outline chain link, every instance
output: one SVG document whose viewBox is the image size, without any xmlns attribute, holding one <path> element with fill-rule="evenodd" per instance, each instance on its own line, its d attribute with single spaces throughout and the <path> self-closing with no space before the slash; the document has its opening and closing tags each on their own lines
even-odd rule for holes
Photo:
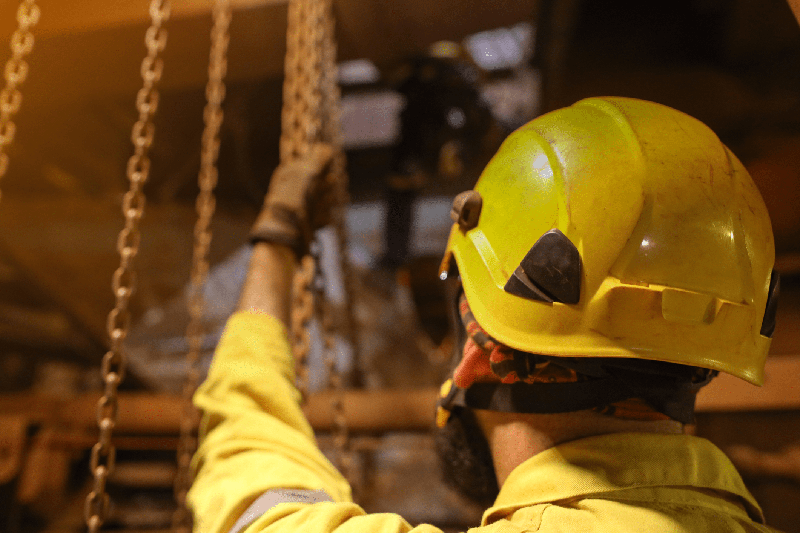
<svg viewBox="0 0 800 533">
<path fill-rule="evenodd" d="M 215 210 L 214 190 L 218 179 L 217 163 L 220 145 L 220 131 L 223 120 L 223 113 L 221 106 L 225 96 L 224 78 L 227 70 L 227 53 L 229 41 L 229 30 L 232 14 L 229 0 L 216 0 L 212 13 L 211 45 L 208 71 L 209 77 L 206 87 L 206 105 L 204 111 L 204 129 L 201 140 L 201 165 L 198 178 L 199 192 L 196 203 L 197 219 L 194 231 L 194 244 L 188 309 L 190 318 L 186 333 L 189 349 L 186 356 L 187 374 L 183 389 L 183 413 L 181 418 L 179 447 L 177 455 L 178 471 L 174 485 L 177 508 L 173 518 L 173 528 L 176 533 L 190 533 L 192 529 L 192 515 L 187 505 L 186 498 L 193 480 L 191 461 L 197 446 L 196 430 L 200 415 L 191 400 L 200 380 L 200 353 L 204 336 L 203 317 L 204 302 L 203 291 L 209 268 L 208 254 L 212 238 L 210 223 Z"/>
<path fill-rule="evenodd" d="M 18 8 L 16 16 L 18 25 L 10 40 L 11 56 L 5 65 L 4 72 L 5 86 L 0 92 L 0 182 L 6 173 L 9 165 L 9 158 L 5 148 L 12 143 L 16 132 L 16 126 L 12 119 L 21 106 L 22 96 L 18 88 L 27 78 L 29 70 L 25 57 L 33 50 L 34 39 L 31 29 L 38 23 L 40 16 L 40 9 L 34 0 L 22 0 Z M 3 194 L 0 190 L 0 200 Z"/>
<path fill-rule="evenodd" d="M 279 150 L 281 163 L 288 163 L 307 154 L 312 144 L 320 140 L 322 114 L 320 105 L 321 99 L 320 24 L 314 17 L 314 4 L 318 4 L 320 0 L 290 0 L 288 7 L 287 26 L 287 48 L 284 68 L 285 74 L 283 91 L 282 122 Z M 292 347 L 297 366 L 297 385 L 304 399 L 308 393 L 308 376 L 307 359 L 311 344 L 309 324 L 314 312 L 314 302 L 311 286 L 314 278 L 315 262 L 311 255 L 303 258 L 293 281 L 293 303 L 291 317 L 291 335 Z"/>
<path fill-rule="evenodd" d="M 158 93 L 156 87 L 163 70 L 163 61 L 159 56 L 166 44 L 166 32 L 161 25 L 169 18 L 169 4 L 167 0 L 152 0 L 150 5 L 151 25 L 146 34 L 145 41 L 148 53 L 142 63 L 141 72 L 144 83 L 137 96 L 136 105 L 140 116 L 132 129 L 131 140 L 135 150 L 126 167 L 130 188 L 123 198 L 122 211 L 125 218 L 125 226 L 120 232 L 117 242 L 117 250 L 120 256 L 120 265 L 112 277 L 112 289 L 115 299 L 115 305 L 107 318 L 107 330 L 110 341 L 109 351 L 103 356 L 101 372 L 104 385 L 104 392 L 97 405 L 96 414 L 99 431 L 99 439 L 92 449 L 90 467 L 94 479 L 92 490 L 85 500 L 84 515 L 89 533 L 97 533 L 108 516 L 110 501 L 106 489 L 107 479 L 113 474 L 116 452 L 111 440 L 118 413 L 118 388 L 125 375 L 126 361 L 123 344 L 130 326 L 131 316 L 128 304 L 137 284 L 133 261 L 138 253 L 140 242 L 139 222 L 145 208 L 145 197 L 142 189 L 149 176 L 150 162 L 148 155 L 155 129 L 152 121 L 158 105 Z M 32 47 L 32 36 L 29 40 Z"/>
<path fill-rule="evenodd" d="M 320 140 L 322 122 L 321 95 L 321 54 L 322 32 L 320 0 L 290 0 L 288 7 L 287 32 L 287 44 L 283 98 L 281 135 L 279 147 L 281 163 L 285 163 L 307 154 L 312 144 Z"/>
<path fill-rule="evenodd" d="M 352 298 L 355 288 L 352 269 L 346 255 L 347 247 L 347 237 L 344 207 L 350 203 L 348 188 L 349 179 L 346 170 L 346 159 L 344 154 L 341 127 L 341 93 L 339 88 L 336 62 L 337 50 L 335 35 L 335 21 L 332 2 L 328 1 L 323 16 L 323 28 L 324 36 L 322 72 L 323 72 L 322 93 L 325 98 L 323 105 L 323 134 L 336 149 L 339 155 L 332 166 L 330 178 L 334 184 L 335 208 L 332 219 L 341 261 L 341 269 L 344 285 L 346 334 L 352 348 L 353 368 L 357 371 L 360 358 L 359 348 L 360 346 L 356 330 Z"/>
<path fill-rule="evenodd" d="M 309 323 L 314 313 L 314 297 L 311 289 L 315 276 L 316 262 L 311 255 L 306 255 L 301 259 L 299 267 L 293 279 L 291 321 L 291 341 L 293 353 L 297 366 L 297 387 L 304 399 L 308 394 L 308 369 L 307 360 L 311 342 L 309 330 Z"/>
<path fill-rule="evenodd" d="M 324 361 L 328 377 L 328 386 L 335 391 L 332 402 L 333 426 L 333 440 L 336 450 L 334 465 L 352 482 L 354 477 L 353 458 L 350 446 L 349 431 L 344 410 L 344 382 L 342 374 L 338 371 L 338 353 L 334 331 L 333 316 L 330 302 L 325 296 L 325 289 L 327 282 L 326 274 L 319 257 L 316 257 L 317 265 L 313 286 L 315 294 L 315 310 L 321 320 L 320 324 L 324 351 Z"/>
<path fill-rule="evenodd" d="M 348 180 L 340 130 L 340 94 L 337 78 L 333 7 L 331 0 L 290 0 L 288 10 L 287 46 L 280 146 L 281 163 L 304 156 L 314 142 L 325 142 L 331 144 L 337 152 L 326 180 L 332 193 L 325 201 L 328 206 L 316 206 L 321 209 L 331 209 L 346 293 L 351 295 L 352 283 L 351 271 L 346 261 L 346 238 L 344 226 L 344 206 L 347 202 Z M 308 371 L 305 364 L 310 346 L 308 324 L 316 307 L 320 315 L 330 385 L 337 393 L 333 404 L 336 448 L 339 466 L 345 476 L 351 478 L 352 455 L 349 451 L 349 434 L 343 405 L 344 381 L 337 368 L 330 306 L 324 300 L 324 291 L 317 291 L 318 305 L 314 307 L 314 296 L 311 291 L 315 270 L 315 259 L 306 256 L 302 261 L 294 282 L 294 307 L 292 315 L 292 332 L 293 348 L 298 365 L 298 387 L 306 394 Z M 348 297 L 345 306 L 348 337 L 356 360 L 358 345 L 355 335 L 352 306 Z M 320 268 L 316 265 L 317 276 L 324 276 Z"/>
<path fill-rule="evenodd" d="M 321 62 L 322 124 L 322 136 L 336 148 L 337 156 L 333 162 L 328 178 L 333 185 L 333 224 L 340 261 L 340 268 L 344 283 L 346 332 L 352 351 L 353 368 L 357 367 L 359 345 L 355 333 L 351 294 L 353 294 L 352 272 L 347 256 L 347 244 L 344 207 L 349 203 L 348 190 L 348 178 L 341 134 L 341 97 L 338 81 L 336 58 L 335 21 L 332 0 L 320 0 L 321 36 L 320 48 L 322 52 Z M 322 327 L 327 354 L 326 362 L 329 378 L 329 385 L 335 392 L 333 403 L 334 441 L 337 451 L 338 468 L 350 482 L 356 495 L 359 489 L 355 476 L 353 453 L 350 448 L 349 431 L 344 406 L 345 379 L 338 370 L 332 328 L 332 309 L 326 301 L 322 308 Z"/>
</svg>

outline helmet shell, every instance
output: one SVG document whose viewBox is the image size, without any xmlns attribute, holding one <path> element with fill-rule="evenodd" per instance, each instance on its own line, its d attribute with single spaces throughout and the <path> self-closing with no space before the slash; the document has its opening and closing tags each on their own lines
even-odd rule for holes
<svg viewBox="0 0 800 533">
<path fill-rule="evenodd" d="M 760 385 L 770 339 L 760 334 L 774 260 L 774 240 L 765 204 L 746 169 L 709 128 L 692 117 L 662 105 L 630 98 L 591 98 L 537 118 L 511 134 L 483 172 L 475 187 L 483 200 L 477 226 L 469 229 L 453 224 L 442 269 L 449 268 L 452 258 L 457 264 L 467 299 L 478 323 L 495 339 L 516 349 L 553 356 L 637 358 L 687 364 L 726 372 Z M 505 292 L 504 287 L 534 243 L 551 229 L 558 229 L 576 246 L 581 258 L 580 300 L 575 304 L 535 301 Z"/>
</svg>

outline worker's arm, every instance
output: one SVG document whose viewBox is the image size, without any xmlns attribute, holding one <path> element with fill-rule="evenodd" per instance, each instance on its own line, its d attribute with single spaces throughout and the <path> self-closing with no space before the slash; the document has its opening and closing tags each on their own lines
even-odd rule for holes
<svg viewBox="0 0 800 533">
<path fill-rule="evenodd" d="M 313 236 L 313 231 L 329 222 L 331 209 L 326 197 L 330 191 L 330 186 L 326 181 L 327 171 L 335 155 L 330 146 L 322 144 L 314 145 L 306 157 L 279 166 L 271 178 L 270 187 L 261 212 L 250 233 L 254 245 L 245 282 L 240 295 L 238 310 L 261 312 L 277 318 L 288 328 L 289 324 L 292 280 L 298 256 L 306 252 Z"/>
<path fill-rule="evenodd" d="M 275 195 L 272 185 L 263 211 L 253 233 L 264 238 L 255 243 L 237 313 L 230 318 L 216 351 L 208 377 L 195 396 L 195 403 L 204 414 L 200 430 L 201 443 L 194 460 L 196 479 L 188 498 L 195 514 L 195 532 L 233 533 L 265 531 L 341 532 L 362 531 L 394 533 L 407 531 L 411 527 L 397 515 L 366 515 L 362 509 L 351 502 L 350 487 L 317 447 L 313 432 L 300 407 L 300 395 L 294 385 L 295 367 L 287 337 L 291 288 L 298 252 L 308 243 L 296 238 L 307 234 L 308 226 L 293 227 L 297 214 L 278 211 L 277 217 L 270 213 L 270 198 L 283 198 L 283 206 L 292 206 L 292 195 L 309 198 L 302 185 L 313 184 L 312 174 L 321 174 L 325 157 L 278 169 L 272 183 L 283 183 L 284 190 Z"/>
<path fill-rule="evenodd" d="M 296 266 L 296 257 L 294 252 L 287 246 L 259 242 L 253 246 L 247 274 L 240 297 L 238 305 L 238 311 L 248 311 L 259 312 L 278 318 L 287 329 L 289 325 L 292 280 Z"/>
</svg>

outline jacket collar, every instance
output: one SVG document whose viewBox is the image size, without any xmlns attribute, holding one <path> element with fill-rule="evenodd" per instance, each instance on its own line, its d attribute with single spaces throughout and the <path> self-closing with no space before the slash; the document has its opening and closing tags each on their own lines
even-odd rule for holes
<svg viewBox="0 0 800 533">
<path fill-rule="evenodd" d="M 524 507 L 545 503 L 561 502 L 591 497 L 632 501 L 678 501 L 686 498 L 730 512 L 746 513 L 753 520 L 764 523 L 763 513 L 733 465 L 724 453 L 707 440 L 687 435 L 672 435 L 641 433 L 625 433 L 599 436 L 575 440 L 544 451 L 528 459 L 510 473 L 494 504 L 483 515 L 482 525 L 488 524 Z"/>
</svg>

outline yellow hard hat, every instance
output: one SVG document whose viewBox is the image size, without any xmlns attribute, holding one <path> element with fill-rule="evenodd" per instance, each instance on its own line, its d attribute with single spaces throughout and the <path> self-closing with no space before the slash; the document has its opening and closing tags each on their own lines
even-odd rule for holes
<svg viewBox="0 0 800 533">
<path fill-rule="evenodd" d="M 692 117 L 660 104 L 625 98 L 591 98 L 537 118 L 510 135 L 483 172 L 474 189 L 456 197 L 452 214 L 454 221 L 441 271 L 443 279 L 457 267 L 469 305 L 478 323 L 497 341 L 521 351 L 553 356 L 634 358 L 678 363 L 726 372 L 760 385 L 774 325 L 777 274 L 773 274 L 774 244 L 770 221 L 764 202 L 746 169 L 709 128 Z"/>
</svg>

